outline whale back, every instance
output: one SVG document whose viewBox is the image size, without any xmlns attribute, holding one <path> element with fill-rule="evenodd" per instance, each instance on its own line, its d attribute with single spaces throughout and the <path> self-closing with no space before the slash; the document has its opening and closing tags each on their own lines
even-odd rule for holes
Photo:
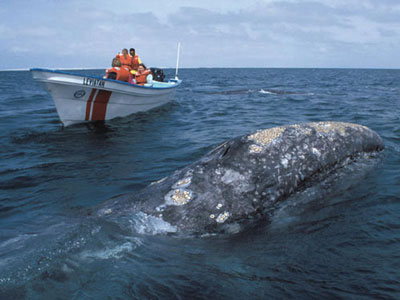
<svg viewBox="0 0 400 300">
<path fill-rule="evenodd" d="M 219 232 L 234 228 L 239 224 L 262 218 L 277 203 L 311 182 L 315 178 L 351 162 L 361 154 L 379 151 L 384 148 L 383 142 L 377 133 L 364 126 L 350 123 L 336 122 L 318 122 L 277 127 L 258 131 L 254 133 L 229 140 L 220 145 L 196 162 L 157 182 L 151 184 L 141 192 L 115 199 L 99 211 L 100 215 L 115 213 L 119 215 L 130 214 L 134 211 L 139 211 L 154 218 L 158 218 L 171 225 L 174 230 L 194 233 Z"/>
</svg>

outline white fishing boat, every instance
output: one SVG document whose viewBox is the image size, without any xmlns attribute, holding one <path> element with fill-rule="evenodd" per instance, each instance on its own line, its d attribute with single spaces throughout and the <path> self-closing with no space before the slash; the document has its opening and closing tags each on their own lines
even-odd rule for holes
<svg viewBox="0 0 400 300">
<path fill-rule="evenodd" d="M 165 104 L 174 99 L 175 89 L 183 82 L 176 77 L 166 82 L 152 81 L 143 86 L 120 81 L 93 76 L 85 76 L 73 73 L 55 70 L 35 68 L 30 70 L 34 80 L 44 87 L 51 95 L 53 99 L 60 119 L 64 126 L 67 126 L 78 123 L 94 121 L 103 121 L 126 116 L 139 112 L 146 111 Z"/>
</svg>

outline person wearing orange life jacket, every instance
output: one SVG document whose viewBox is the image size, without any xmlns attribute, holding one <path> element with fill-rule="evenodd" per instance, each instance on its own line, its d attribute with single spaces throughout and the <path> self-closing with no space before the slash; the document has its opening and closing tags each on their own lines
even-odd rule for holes
<svg viewBox="0 0 400 300">
<path fill-rule="evenodd" d="M 127 67 L 131 71 L 132 59 L 131 55 L 128 54 L 128 50 L 125 48 L 123 49 L 122 50 L 122 54 L 118 54 L 117 53 L 116 58 L 120 60 L 122 67 Z"/>
<path fill-rule="evenodd" d="M 137 72 L 135 74 L 135 83 L 139 85 L 143 85 L 147 83 L 151 83 L 153 79 L 153 78 L 152 74 L 150 70 L 146 68 L 144 64 L 139 64 Z"/>
<path fill-rule="evenodd" d="M 112 68 L 106 70 L 106 74 L 105 78 L 128 82 L 130 73 L 128 68 L 126 67 L 121 66 L 121 62 L 116 58 L 115 57 L 112 61 Z"/>
<path fill-rule="evenodd" d="M 142 62 L 138 55 L 136 55 L 135 50 L 134 48 L 130 48 L 131 64 L 131 73 L 134 74 L 138 70 L 139 64 L 143 63 Z"/>
</svg>

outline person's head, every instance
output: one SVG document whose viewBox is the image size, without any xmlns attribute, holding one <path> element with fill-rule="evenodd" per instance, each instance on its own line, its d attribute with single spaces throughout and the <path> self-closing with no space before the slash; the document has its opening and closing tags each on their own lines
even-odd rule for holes
<svg viewBox="0 0 400 300">
<path fill-rule="evenodd" d="M 127 55 L 128 53 L 128 51 L 125 47 L 123 50 L 122 48 L 122 53 L 123 55 Z"/>
<path fill-rule="evenodd" d="M 134 48 L 130 48 L 129 52 L 131 56 L 135 56 L 135 49 Z"/>
<path fill-rule="evenodd" d="M 112 67 L 121 67 L 121 63 L 119 59 L 115 58 L 113 58 L 112 63 Z"/>
<path fill-rule="evenodd" d="M 141 63 L 141 64 L 138 65 L 138 72 L 143 72 L 146 68 L 146 66 L 145 65 Z"/>
</svg>

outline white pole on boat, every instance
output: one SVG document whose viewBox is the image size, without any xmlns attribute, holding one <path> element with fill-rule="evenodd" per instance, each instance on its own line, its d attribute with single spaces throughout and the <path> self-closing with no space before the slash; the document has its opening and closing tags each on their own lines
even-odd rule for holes
<svg viewBox="0 0 400 300">
<path fill-rule="evenodd" d="M 180 42 L 178 42 L 177 55 L 176 69 L 175 80 L 178 80 L 178 69 L 179 65 L 180 51 Z"/>
</svg>

